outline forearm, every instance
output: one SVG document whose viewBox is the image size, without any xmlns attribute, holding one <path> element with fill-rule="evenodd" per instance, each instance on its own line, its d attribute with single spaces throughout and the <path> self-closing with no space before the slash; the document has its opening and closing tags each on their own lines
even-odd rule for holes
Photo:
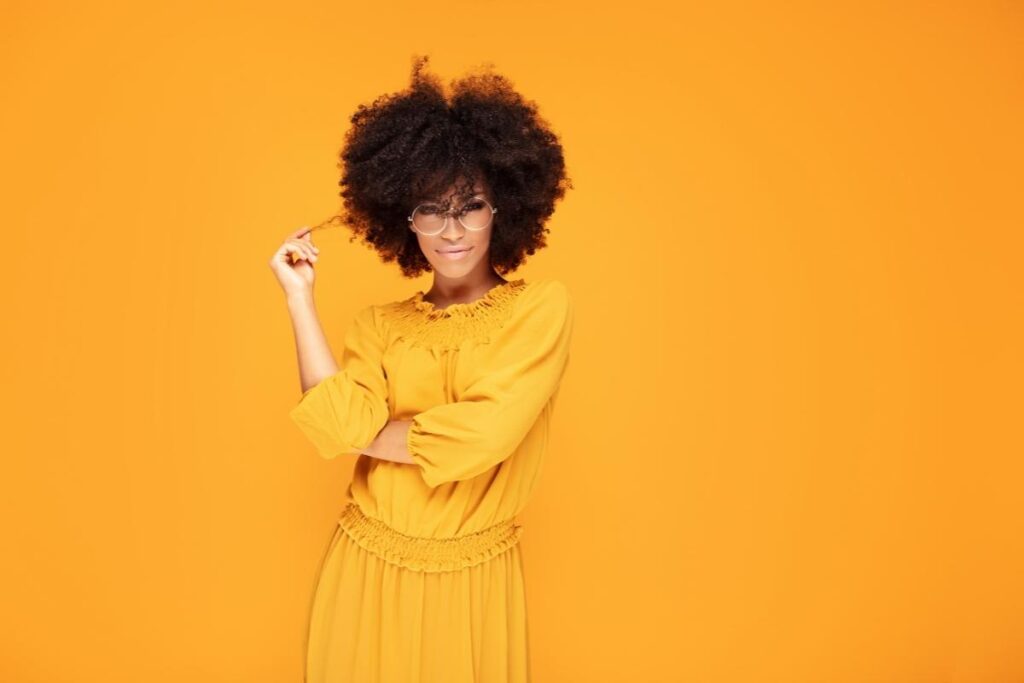
<svg viewBox="0 0 1024 683">
<path fill-rule="evenodd" d="M 288 297 L 287 304 L 292 322 L 299 368 L 301 390 L 303 393 L 324 379 L 337 373 L 338 367 L 320 323 L 312 293 Z"/>
<path fill-rule="evenodd" d="M 414 464 L 407 447 L 407 433 L 412 423 L 411 420 L 391 420 L 378 434 L 374 440 L 361 453 L 380 459 L 406 464 Z"/>
</svg>

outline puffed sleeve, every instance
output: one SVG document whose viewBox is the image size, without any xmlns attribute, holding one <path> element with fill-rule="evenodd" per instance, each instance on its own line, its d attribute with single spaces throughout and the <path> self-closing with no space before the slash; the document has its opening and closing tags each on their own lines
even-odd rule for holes
<svg viewBox="0 0 1024 683">
<path fill-rule="evenodd" d="M 385 345 L 374 306 L 368 306 L 356 314 L 345 335 L 339 371 L 306 390 L 288 415 L 312 443 L 322 457 L 330 459 L 342 454 L 358 454 L 371 443 L 388 421 L 387 382 L 381 361 Z"/>
<path fill-rule="evenodd" d="M 415 415 L 407 434 L 407 447 L 426 484 L 433 488 L 445 483 L 472 478 L 497 465 L 511 455 L 526 436 L 557 389 L 568 365 L 573 319 L 573 305 L 565 285 L 556 280 L 540 281 L 532 293 L 524 292 L 512 315 L 485 347 L 475 379 L 457 401 L 436 406 Z"/>
</svg>

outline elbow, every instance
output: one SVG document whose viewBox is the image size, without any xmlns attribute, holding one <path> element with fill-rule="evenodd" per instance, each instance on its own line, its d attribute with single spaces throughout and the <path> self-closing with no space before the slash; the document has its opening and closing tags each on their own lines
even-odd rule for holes
<svg viewBox="0 0 1024 683">
<path fill-rule="evenodd" d="M 371 397 L 364 406 L 363 413 L 353 424 L 357 427 L 348 436 L 346 442 L 347 448 L 345 452 L 357 455 L 367 448 L 377 437 L 380 432 L 387 424 L 390 418 L 390 412 L 386 402 L 376 397 Z"/>
<path fill-rule="evenodd" d="M 319 456 L 329 460 L 345 454 L 358 455 L 372 443 L 389 419 L 389 410 L 386 402 L 376 397 L 367 397 L 360 405 L 348 411 L 344 415 L 311 413 L 302 402 L 290 412 L 290 417 L 314 447 Z"/>
</svg>

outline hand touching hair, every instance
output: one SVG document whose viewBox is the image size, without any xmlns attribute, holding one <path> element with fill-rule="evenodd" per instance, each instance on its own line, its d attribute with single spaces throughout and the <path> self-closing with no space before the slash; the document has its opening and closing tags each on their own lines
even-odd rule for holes
<svg viewBox="0 0 1024 683">
<path fill-rule="evenodd" d="M 344 223 L 353 232 L 350 242 L 359 237 L 377 251 L 384 262 L 396 261 L 407 278 L 432 270 L 407 222 L 412 209 L 424 199 L 438 197 L 458 179 L 465 179 L 470 189 L 481 175 L 502 209 L 495 215 L 489 253 L 492 267 L 501 274 L 516 270 L 529 255 L 546 246 L 547 221 L 571 184 L 566 172 L 562 146 L 534 103 L 523 98 L 506 78 L 485 68 L 452 82 L 448 93 L 438 78 L 423 71 L 429 57 L 414 57 L 411 83 L 404 91 L 380 96 L 371 103 L 360 105 L 352 116 L 340 157 L 343 212 L 313 227 L 313 231 Z"/>
</svg>

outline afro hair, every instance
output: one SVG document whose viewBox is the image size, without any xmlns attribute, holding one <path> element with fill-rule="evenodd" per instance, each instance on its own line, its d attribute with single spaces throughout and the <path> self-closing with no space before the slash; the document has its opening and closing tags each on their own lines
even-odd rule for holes
<svg viewBox="0 0 1024 683">
<path fill-rule="evenodd" d="M 567 176 L 561 141 L 537 111 L 537 105 L 518 94 L 508 79 L 491 71 L 492 65 L 452 81 L 448 95 L 437 77 L 424 72 L 428 56 L 414 56 L 411 83 L 405 90 L 380 96 L 371 103 L 357 106 L 340 153 L 342 213 L 315 227 L 324 227 L 341 219 L 352 230 L 351 242 L 361 236 L 387 263 L 396 260 L 406 278 L 432 270 L 407 219 L 414 207 L 426 198 L 440 197 L 461 178 L 470 184 L 456 188 L 456 196 L 468 197 L 481 177 L 500 211 L 495 214 L 489 249 L 491 267 L 503 276 L 519 267 L 526 257 L 545 245 L 546 224 L 557 202 L 573 184 Z"/>
</svg>

